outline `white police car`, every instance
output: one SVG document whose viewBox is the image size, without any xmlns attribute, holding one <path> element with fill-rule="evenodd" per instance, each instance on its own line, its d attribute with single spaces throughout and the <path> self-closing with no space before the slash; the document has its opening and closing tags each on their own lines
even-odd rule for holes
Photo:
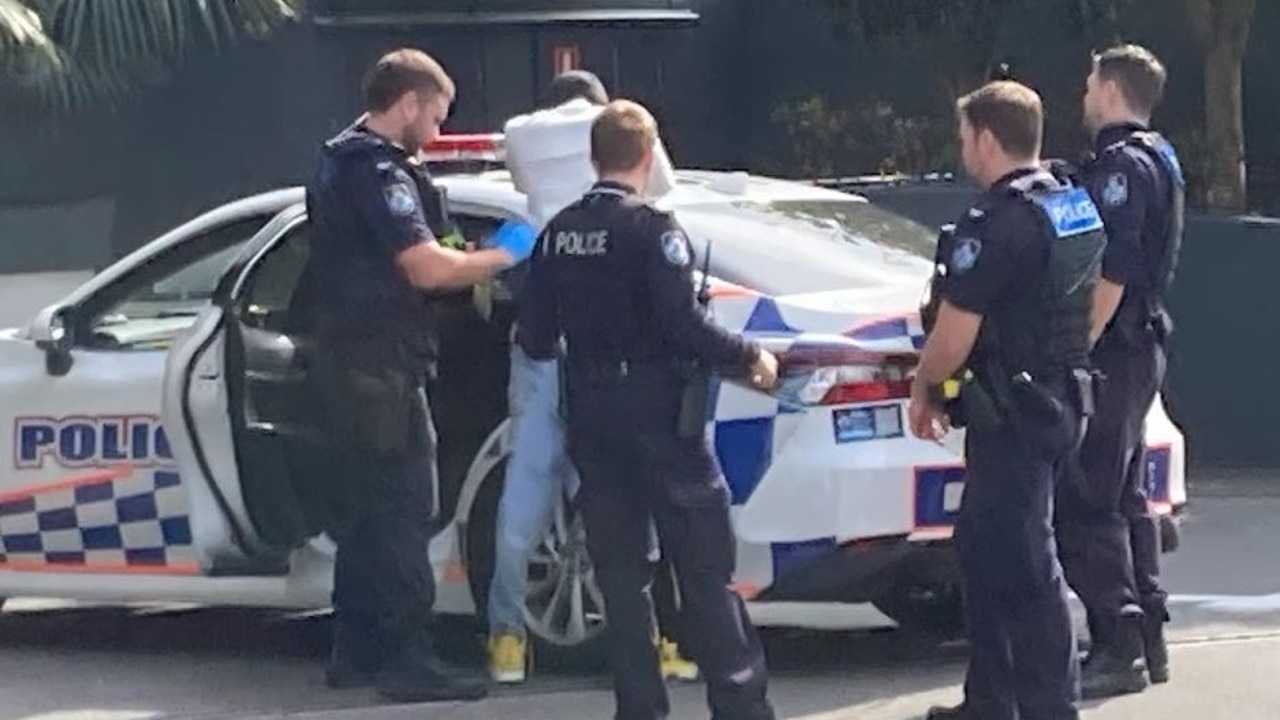
<svg viewBox="0 0 1280 720">
<path fill-rule="evenodd" d="M 308 252 L 309 232 L 300 188 L 252 196 L 201 215 L 122 259 L 20 328 L 0 332 L 0 423 L 11 429 L 11 441 L 0 445 L 0 597 L 37 596 L 110 601 L 173 601 L 308 609 L 328 606 L 333 547 L 310 522 L 308 486 L 316 456 L 306 417 L 296 410 L 305 370 L 306 339 L 285 333 L 290 301 Z M 818 627 L 900 623 L 939 631 L 959 626 L 954 567 L 948 541 L 964 481 L 958 432 L 941 445 L 911 438 L 904 421 L 909 376 L 922 338 L 915 310 L 930 269 L 935 233 L 852 195 L 796 183 L 730 173 L 680 171 L 677 189 L 662 203 L 676 212 L 702 258 L 711 244 L 712 307 L 718 322 L 764 341 L 800 370 L 773 396 L 728 383 L 718 385 L 708 431 L 732 491 L 739 548 L 736 580 L 758 623 Z M 492 560 L 495 509 L 506 451 L 507 306 L 499 292 L 490 313 L 456 313 L 447 321 L 440 382 L 430 390 L 441 437 L 441 493 L 444 527 L 433 542 L 441 612 L 471 614 L 484 602 Z M 599 633 L 602 603 L 583 549 L 580 524 L 562 513 L 532 565 L 527 619 L 538 638 L 562 646 L 581 646 Z M 481 240 L 504 220 L 521 215 L 524 203 L 503 171 L 445 175 L 450 207 L 469 239 Z M 1167 516 L 1186 503 L 1183 438 L 1156 402 L 1148 421 L 1150 483 L 1154 507 Z M 458 160 L 489 146 L 483 138 L 444 138 L 437 150 Z"/>
</svg>

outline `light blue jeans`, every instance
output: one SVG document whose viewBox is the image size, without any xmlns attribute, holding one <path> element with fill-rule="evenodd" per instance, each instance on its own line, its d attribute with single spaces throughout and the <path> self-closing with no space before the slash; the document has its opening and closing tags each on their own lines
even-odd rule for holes
<svg viewBox="0 0 1280 720">
<path fill-rule="evenodd" d="M 564 490 L 576 491 L 578 478 L 566 451 L 564 423 L 558 412 L 559 396 L 559 376 L 556 362 L 531 360 L 516 343 L 512 343 L 510 378 L 508 392 L 511 421 L 511 450 L 505 471 L 505 483 L 497 514 L 494 574 L 489 592 L 488 611 L 491 633 L 510 632 L 523 636 L 525 631 L 523 610 L 527 581 L 529 556 L 551 525 L 556 504 Z"/>
</svg>

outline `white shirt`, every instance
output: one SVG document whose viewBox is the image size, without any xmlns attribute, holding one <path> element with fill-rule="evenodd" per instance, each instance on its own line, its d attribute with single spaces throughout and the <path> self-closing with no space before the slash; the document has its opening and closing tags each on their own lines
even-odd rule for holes
<svg viewBox="0 0 1280 720">
<path fill-rule="evenodd" d="M 575 99 L 559 106 L 512 118 L 505 126 L 506 162 L 516 189 L 526 195 L 530 214 L 539 230 L 562 209 L 582 197 L 598 179 L 591 161 L 590 142 L 591 125 L 604 108 L 583 99 Z M 675 183 L 672 166 L 662 142 L 658 138 L 646 199 L 658 199 L 671 191 Z"/>
</svg>

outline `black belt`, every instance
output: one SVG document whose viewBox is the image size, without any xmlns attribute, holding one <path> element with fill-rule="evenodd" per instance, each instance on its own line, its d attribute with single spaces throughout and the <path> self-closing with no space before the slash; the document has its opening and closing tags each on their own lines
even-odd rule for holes
<svg viewBox="0 0 1280 720">
<path fill-rule="evenodd" d="M 570 357 L 565 365 L 569 375 L 592 381 L 617 381 L 627 379 L 638 379 L 636 380 L 678 377 L 678 366 L 670 360 L 614 360 L 574 359 Z"/>
</svg>

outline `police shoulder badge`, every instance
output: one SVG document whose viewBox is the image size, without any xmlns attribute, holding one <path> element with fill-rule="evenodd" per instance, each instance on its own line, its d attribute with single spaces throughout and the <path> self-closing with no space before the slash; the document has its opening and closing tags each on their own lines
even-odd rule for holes
<svg viewBox="0 0 1280 720">
<path fill-rule="evenodd" d="M 1104 205 L 1113 207 L 1122 205 L 1126 203 L 1128 198 L 1127 176 L 1121 172 L 1116 172 L 1109 175 L 1106 180 L 1101 192 L 1101 198 Z"/>
<path fill-rule="evenodd" d="M 690 262 L 689 244 L 686 234 L 679 230 L 672 230 L 663 234 L 661 238 L 662 252 L 669 263 L 678 267 L 686 267 Z"/>
<path fill-rule="evenodd" d="M 384 192 L 389 210 L 394 215 L 400 217 L 411 215 L 417 208 L 417 203 L 409 187 L 403 183 L 398 182 L 385 186 Z"/>
<path fill-rule="evenodd" d="M 952 252 L 949 264 L 949 269 L 952 273 L 959 274 L 966 272 L 973 267 L 980 253 L 982 245 L 978 239 L 966 237 L 957 241 Z"/>
</svg>

